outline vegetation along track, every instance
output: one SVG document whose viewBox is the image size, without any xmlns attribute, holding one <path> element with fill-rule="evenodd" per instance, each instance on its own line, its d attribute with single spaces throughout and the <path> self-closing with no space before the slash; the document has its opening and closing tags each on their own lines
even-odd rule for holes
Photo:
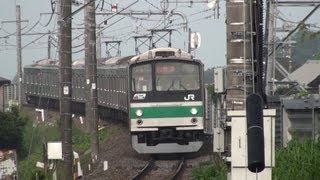
<svg viewBox="0 0 320 180">
<path fill-rule="evenodd" d="M 183 169 L 185 164 L 185 160 L 183 156 L 180 160 L 156 160 L 152 157 L 148 162 L 132 179 L 132 180 L 151 179 L 169 179 L 174 180 L 178 179 Z M 178 163 L 175 162 L 179 161 L 178 162 Z"/>
</svg>

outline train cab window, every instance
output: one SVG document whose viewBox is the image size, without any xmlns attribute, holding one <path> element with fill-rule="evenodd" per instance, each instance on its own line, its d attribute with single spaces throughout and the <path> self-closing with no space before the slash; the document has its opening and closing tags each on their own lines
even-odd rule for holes
<svg viewBox="0 0 320 180">
<path fill-rule="evenodd" d="M 192 90 L 198 90 L 200 87 L 199 82 L 200 80 L 199 65 L 193 64 L 189 64 L 177 62 L 169 62 L 171 63 L 165 62 L 167 63 L 157 63 L 156 66 L 156 89 L 157 91 L 161 91 Z"/>
<path fill-rule="evenodd" d="M 132 70 L 132 91 L 141 92 L 151 91 L 152 89 L 152 76 L 151 72 L 152 72 L 151 64 L 148 64 L 144 65 L 138 65 L 133 67 Z"/>
</svg>

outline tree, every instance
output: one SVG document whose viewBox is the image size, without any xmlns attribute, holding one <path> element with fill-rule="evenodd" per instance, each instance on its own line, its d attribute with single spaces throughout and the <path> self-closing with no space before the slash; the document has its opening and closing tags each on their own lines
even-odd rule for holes
<svg viewBox="0 0 320 180">
<path fill-rule="evenodd" d="M 26 118 L 21 116 L 17 107 L 13 107 L 10 112 L 0 112 L 0 149 L 16 149 L 18 154 L 18 156 L 23 157 L 25 154 L 25 150 L 23 140 L 23 133 L 27 120 Z"/>
<path fill-rule="evenodd" d="M 208 68 L 208 69 L 204 71 L 204 82 L 210 84 L 214 83 L 213 82 L 214 74 L 214 68 Z"/>
<path fill-rule="evenodd" d="M 294 34 L 293 40 L 297 41 L 296 42 L 296 46 L 293 49 L 292 58 L 296 63 L 303 64 L 308 60 L 320 60 L 320 31 L 309 30 L 311 28 L 307 25 L 303 25 L 295 35 Z"/>
</svg>

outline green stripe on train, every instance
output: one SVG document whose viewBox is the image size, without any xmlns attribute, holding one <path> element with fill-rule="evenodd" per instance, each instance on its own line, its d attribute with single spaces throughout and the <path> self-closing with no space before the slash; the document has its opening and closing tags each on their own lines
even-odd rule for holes
<svg viewBox="0 0 320 180">
<path fill-rule="evenodd" d="M 136 115 L 136 111 L 137 109 L 141 109 L 143 112 L 142 118 L 160 118 L 179 117 L 191 117 L 196 116 L 194 117 L 199 117 L 203 116 L 203 106 L 168 106 L 164 107 L 143 107 L 131 108 L 130 111 L 131 109 L 130 117 L 133 119 L 139 118 Z M 190 111 L 192 108 L 196 108 L 198 112 L 196 115 L 192 115 Z"/>
</svg>

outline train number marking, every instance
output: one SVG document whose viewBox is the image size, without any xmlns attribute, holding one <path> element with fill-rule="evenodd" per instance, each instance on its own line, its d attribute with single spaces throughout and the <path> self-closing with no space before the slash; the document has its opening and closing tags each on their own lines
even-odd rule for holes
<svg viewBox="0 0 320 180">
<path fill-rule="evenodd" d="M 188 95 L 184 97 L 184 99 L 185 101 L 194 100 L 195 96 L 194 94 L 188 94 Z"/>
<path fill-rule="evenodd" d="M 141 100 L 145 99 L 146 95 L 145 93 L 141 93 L 137 94 L 134 94 L 133 99 L 134 100 Z"/>
</svg>

